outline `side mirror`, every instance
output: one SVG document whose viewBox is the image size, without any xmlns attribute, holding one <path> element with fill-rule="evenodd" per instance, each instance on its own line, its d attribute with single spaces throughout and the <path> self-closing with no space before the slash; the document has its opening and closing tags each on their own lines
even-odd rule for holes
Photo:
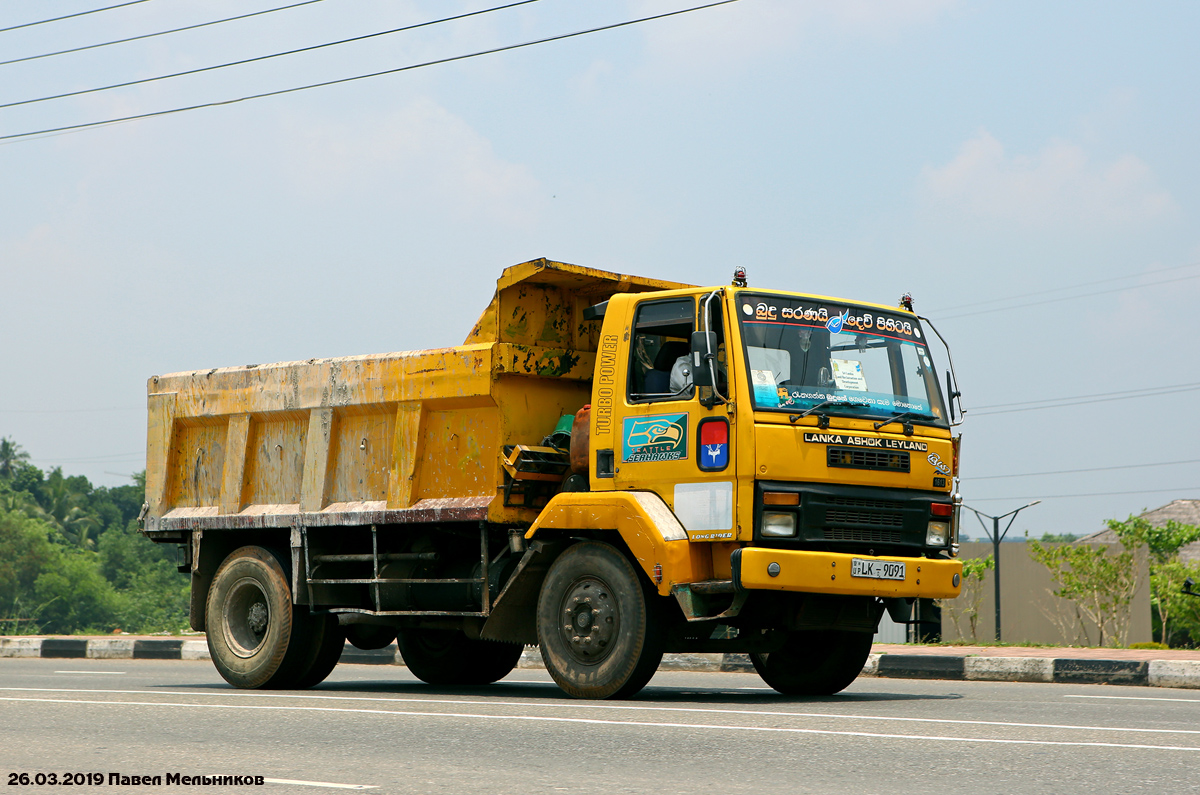
<svg viewBox="0 0 1200 795">
<path fill-rule="evenodd" d="M 953 388 L 951 370 L 946 370 L 946 389 L 947 407 L 950 414 L 950 419 L 953 423 L 955 419 L 955 410 L 954 401 L 961 396 L 961 393 Z"/>
<path fill-rule="evenodd" d="M 697 331 L 691 334 L 691 356 L 693 384 L 697 387 L 713 387 L 712 376 L 713 368 L 711 363 L 715 361 L 718 345 L 716 332 Z"/>
</svg>

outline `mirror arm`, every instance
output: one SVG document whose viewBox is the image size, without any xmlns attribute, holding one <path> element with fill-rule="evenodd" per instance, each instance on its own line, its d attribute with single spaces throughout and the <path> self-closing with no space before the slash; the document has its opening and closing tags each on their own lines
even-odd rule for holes
<svg viewBox="0 0 1200 795">
<path fill-rule="evenodd" d="M 708 398 L 700 397 L 700 403 L 707 408 L 711 408 L 719 404 L 728 404 L 728 399 L 719 393 L 715 352 L 709 347 L 704 355 L 705 363 L 710 375 L 712 395 Z M 711 300 L 719 294 L 723 293 L 723 289 L 717 289 L 708 294 L 703 300 L 701 312 L 703 327 L 703 331 L 707 334 L 712 332 L 711 328 L 709 307 Z"/>
<path fill-rule="evenodd" d="M 951 426 L 961 424 L 965 419 L 966 409 L 962 408 L 961 391 L 952 389 L 948 381 L 947 408 L 951 414 L 950 421 Z M 957 385 L 956 371 L 951 350 L 947 342 L 930 320 L 923 316 L 917 315 L 918 319 L 924 322 L 936 335 L 946 351 L 950 369 L 947 375 L 953 374 L 953 384 Z M 953 404 L 956 399 L 958 400 L 958 411 L 961 418 L 956 422 L 953 417 L 954 411 Z"/>
</svg>

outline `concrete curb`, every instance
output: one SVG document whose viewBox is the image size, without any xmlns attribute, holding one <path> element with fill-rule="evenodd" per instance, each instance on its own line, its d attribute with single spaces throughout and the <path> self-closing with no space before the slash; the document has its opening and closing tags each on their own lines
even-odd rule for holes
<svg viewBox="0 0 1200 795">
<path fill-rule="evenodd" d="M 1143 661 L 1034 657 L 997 657 L 886 653 L 869 655 L 861 675 L 866 677 L 1123 685 L 1200 689 L 1200 660 L 1157 660 Z M 0 658 L 210 660 L 205 640 L 172 638 L 90 638 L 68 637 L 34 638 L 0 637 Z M 724 672 L 755 672 L 747 654 L 665 654 L 660 670 Z M 395 643 L 381 650 L 365 651 L 347 644 L 339 662 L 353 664 L 404 665 Z M 542 669 L 544 665 L 538 648 L 526 647 L 517 668 Z"/>
</svg>

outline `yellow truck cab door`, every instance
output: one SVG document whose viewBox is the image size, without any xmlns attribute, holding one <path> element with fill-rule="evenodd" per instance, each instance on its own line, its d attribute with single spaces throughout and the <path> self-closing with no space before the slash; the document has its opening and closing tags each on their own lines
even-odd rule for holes
<svg viewBox="0 0 1200 795">
<path fill-rule="evenodd" d="M 642 298 L 632 307 L 627 347 L 622 345 L 626 360 L 617 365 L 625 371 L 623 395 L 617 401 L 614 446 L 614 488 L 621 490 L 649 490 L 658 493 L 674 511 L 692 541 L 729 541 L 735 537 L 736 484 L 734 463 L 733 424 L 724 405 L 706 407 L 699 398 L 709 390 L 692 385 L 690 347 L 691 332 L 700 328 L 697 322 L 702 295 Z M 711 301 L 709 328 L 717 332 L 723 349 L 725 333 L 719 300 Z M 722 394 L 730 394 L 723 365 L 719 384 Z"/>
</svg>

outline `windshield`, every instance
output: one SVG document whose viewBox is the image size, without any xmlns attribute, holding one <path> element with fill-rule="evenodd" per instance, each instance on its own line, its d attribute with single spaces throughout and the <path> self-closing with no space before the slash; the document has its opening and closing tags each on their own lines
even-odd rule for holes
<svg viewBox="0 0 1200 795">
<path fill-rule="evenodd" d="M 821 412 L 881 418 L 907 414 L 912 421 L 945 424 L 945 415 L 935 370 L 921 326 L 913 316 L 809 299 L 739 293 L 737 300 L 754 404 L 757 410 L 805 411 L 824 403 Z"/>
</svg>

